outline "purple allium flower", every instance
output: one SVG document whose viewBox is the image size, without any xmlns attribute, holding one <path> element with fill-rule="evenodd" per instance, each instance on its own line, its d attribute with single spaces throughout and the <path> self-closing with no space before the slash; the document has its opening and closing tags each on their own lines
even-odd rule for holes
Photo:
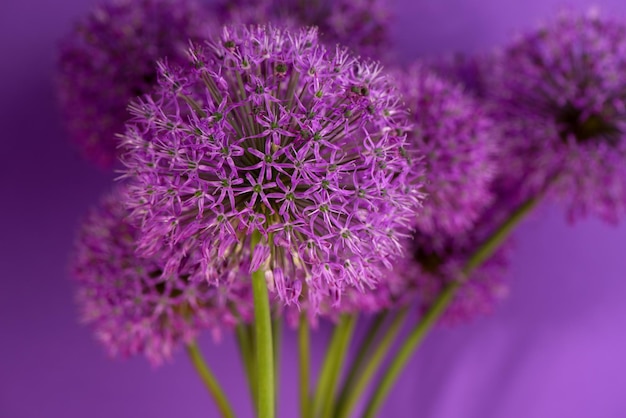
<svg viewBox="0 0 626 418">
<path fill-rule="evenodd" d="M 319 43 L 316 29 L 304 29 L 293 32 L 272 27 L 225 27 L 222 37 L 202 48 L 192 47 L 190 63 L 182 69 L 161 64 L 159 90 L 132 106 L 134 121 L 128 125 L 124 141 L 127 176 L 134 179 L 128 204 L 144 228 L 139 247 L 148 255 L 160 249 L 180 245 L 187 251 L 203 254 L 203 273 L 212 281 L 216 263 L 226 260 L 236 266 L 248 260 L 251 235 L 257 230 L 265 237 L 244 276 L 264 265 L 270 288 L 284 303 L 299 302 L 302 293 L 315 309 L 321 299 L 331 297 L 337 300 L 345 287 L 373 285 L 391 265 L 391 261 L 402 252 L 400 242 L 413 221 L 420 202 L 419 163 L 406 141 L 406 113 L 400 108 L 398 94 L 378 65 L 360 62 L 341 49 L 331 54 Z"/>
<path fill-rule="evenodd" d="M 496 145 L 495 130 L 491 121 L 476 101 L 466 95 L 461 86 L 446 81 L 422 65 L 414 64 L 406 71 L 399 74 L 399 86 L 410 109 L 410 122 L 414 125 L 408 137 L 425 156 L 428 179 L 425 190 L 427 196 L 417 219 L 419 229 L 423 234 L 436 235 L 440 234 L 453 235 L 467 231 L 476 219 L 489 204 L 492 197 L 489 188 L 497 166 L 494 157 Z"/>
<path fill-rule="evenodd" d="M 92 210 L 85 220 L 78 237 L 72 266 L 73 274 L 78 286 L 77 297 L 82 321 L 93 326 L 97 339 L 103 343 L 110 355 L 128 356 L 143 353 L 154 366 L 171 357 L 172 351 L 178 346 L 192 341 L 201 330 L 209 329 L 218 337 L 221 328 L 235 324 L 239 320 L 250 320 L 252 315 L 251 289 L 243 284 L 234 284 L 228 288 L 211 286 L 205 281 L 198 282 L 190 279 L 196 264 L 191 256 L 180 264 L 177 274 L 164 275 L 164 258 L 159 253 L 149 258 L 140 258 L 135 253 L 138 230 L 127 222 L 128 211 L 121 205 L 125 195 L 121 188 L 103 198 L 100 206 Z"/>
<path fill-rule="evenodd" d="M 127 106 L 129 101 L 149 91 L 156 82 L 156 61 L 166 57 L 172 62 L 179 62 L 185 58 L 189 38 L 196 40 L 203 39 L 209 29 L 213 27 L 198 5 L 191 0 L 119 0 L 101 4 L 63 40 L 60 51 L 58 85 L 60 103 L 71 139 L 79 145 L 84 155 L 93 162 L 104 168 L 110 167 L 115 160 L 118 143 L 117 135 L 123 132 L 124 123 L 128 120 Z"/>
<path fill-rule="evenodd" d="M 507 157 L 502 160 L 502 169 L 510 184 L 520 184 L 520 190 L 527 195 L 535 194 L 550 184 L 550 193 L 567 204 L 569 216 L 572 220 L 591 214 L 597 215 L 610 222 L 617 222 L 626 208 L 626 26 L 623 22 L 601 17 L 596 14 L 577 15 L 572 13 L 564 13 L 541 29 L 525 35 L 507 47 L 500 56 L 490 79 L 494 115 L 502 125 L 505 139 L 503 143 Z"/>
<path fill-rule="evenodd" d="M 390 29 L 391 17 L 388 5 L 384 0 L 322 0 L 313 2 L 296 0 L 234 0 L 222 4 L 218 13 L 222 16 L 221 21 L 225 24 L 239 23 L 250 24 L 265 24 L 270 23 L 295 28 L 305 26 L 318 26 L 321 40 L 331 47 L 337 44 L 345 45 L 354 51 L 365 56 L 379 59 L 388 56 L 391 44 L 390 39 Z"/>
<path fill-rule="evenodd" d="M 432 237 L 418 232 L 408 244 L 411 255 L 398 264 L 396 271 L 398 278 L 389 282 L 393 284 L 390 293 L 396 304 L 404 305 L 417 298 L 421 311 L 426 311 L 432 304 L 446 284 L 458 280 L 464 281 L 440 320 L 447 325 L 466 321 L 477 316 L 490 313 L 498 302 L 508 295 L 508 285 L 504 279 L 509 267 L 512 242 L 508 240 L 496 250 L 494 254 L 479 267 L 469 277 L 464 278 L 463 267 L 471 256 L 498 225 L 494 220 L 501 219 L 494 206 L 485 211 L 472 230 L 453 236 L 439 236 L 438 242 L 434 243 Z M 503 209 L 498 205 L 498 210 Z"/>
</svg>

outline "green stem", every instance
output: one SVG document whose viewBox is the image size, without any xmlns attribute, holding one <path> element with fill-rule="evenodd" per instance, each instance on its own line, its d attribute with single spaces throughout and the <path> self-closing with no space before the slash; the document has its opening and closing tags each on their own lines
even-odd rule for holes
<svg viewBox="0 0 626 418">
<path fill-rule="evenodd" d="M 211 371 L 205 361 L 198 347 L 196 342 L 192 342 L 186 347 L 191 360 L 204 384 L 213 398 L 223 418 L 234 418 L 234 413 L 230 404 L 225 394 L 216 378 Z"/>
<path fill-rule="evenodd" d="M 342 315 L 335 329 L 328 348 L 316 390 L 314 405 L 315 417 L 319 416 L 328 417 L 332 416 L 332 409 L 334 402 L 334 395 L 335 389 L 341 370 L 341 366 L 346 353 L 353 330 L 356 323 L 356 315 Z"/>
<path fill-rule="evenodd" d="M 368 357 L 369 352 L 377 337 L 378 333 L 381 329 L 389 313 L 388 309 L 376 315 L 374 319 L 371 323 L 363 340 L 359 346 L 359 350 L 350 367 L 349 372 L 343 385 L 338 400 L 338 406 L 345 402 L 348 392 L 353 386 L 355 381 L 359 375 L 362 367 Z"/>
<path fill-rule="evenodd" d="M 350 343 L 356 324 L 358 316 L 355 314 L 351 314 L 348 319 L 348 324 L 344 333 L 335 361 L 335 366 L 333 369 L 332 379 L 329 383 L 327 401 L 324 407 L 323 416 L 325 418 L 331 418 L 333 414 L 336 397 L 335 391 L 343 369 L 343 367 Z"/>
<path fill-rule="evenodd" d="M 254 305 L 254 312 L 256 360 L 257 394 L 258 418 L 274 418 L 275 414 L 274 363 L 272 324 L 268 292 L 264 268 L 262 267 L 252 273 L 252 281 Z M 260 233 L 254 232 L 252 240 L 252 250 L 260 240 Z"/>
<path fill-rule="evenodd" d="M 314 415 L 316 418 L 321 410 L 322 405 L 325 400 L 327 383 L 331 377 L 332 369 L 334 365 L 334 355 L 338 349 L 340 343 L 343 325 L 343 316 L 342 318 L 335 328 L 327 349 L 320 373 L 318 379 L 313 403 Z"/>
<path fill-rule="evenodd" d="M 248 384 L 255 411 L 257 406 L 255 367 L 254 358 L 254 350 L 247 325 L 243 324 L 239 324 L 236 328 L 236 333 L 237 341 L 246 374 Z"/>
<path fill-rule="evenodd" d="M 302 314 L 300 318 L 298 333 L 299 363 L 300 387 L 300 404 L 301 418 L 311 418 L 310 391 L 309 387 L 310 377 L 310 333 L 308 320 L 305 314 Z"/>
<path fill-rule="evenodd" d="M 542 195 L 529 199 L 517 208 L 505 222 L 478 248 L 469 259 L 464 267 L 464 273 L 467 278 L 470 274 L 492 255 L 511 233 L 514 229 L 537 205 L 540 201 Z"/>
<path fill-rule="evenodd" d="M 404 307 L 398 312 L 383 336 L 366 365 L 355 384 L 347 388 L 346 396 L 337 403 L 337 412 L 335 417 L 340 418 L 344 418 L 349 416 L 352 410 L 372 379 L 378 371 L 403 326 L 409 310 L 408 307 Z"/>
<path fill-rule="evenodd" d="M 398 377 L 417 348 L 428 332 L 441 316 L 455 295 L 462 282 L 454 281 L 445 286 L 432 305 L 409 335 L 393 358 L 377 387 L 367 403 L 363 418 L 371 418 L 375 417 Z M 476 251 L 468 260 L 465 265 L 463 271 L 464 278 L 469 278 L 472 272 L 488 259 L 509 235 L 515 227 L 536 205 L 540 200 L 540 195 L 528 200 L 515 210 L 511 215 Z"/>
</svg>

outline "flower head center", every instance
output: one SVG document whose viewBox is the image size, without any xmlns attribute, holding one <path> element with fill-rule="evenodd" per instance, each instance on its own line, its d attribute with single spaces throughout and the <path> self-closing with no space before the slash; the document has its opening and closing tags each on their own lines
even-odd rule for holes
<svg viewBox="0 0 626 418">
<path fill-rule="evenodd" d="M 567 105 L 556 118 L 559 125 L 561 139 L 566 140 L 569 135 L 573 135 L 579 143 L 588 142 L 605 141 L 612 145 L 616 145 L 619 140 L 621 132 L 618 127 L 613 124 L 608 122 L 604 116 L 596 113 L 584 117 L 581 111 L 573 106 Z"/>
<path fill-rule="evenodd" d="M 420 264 L 422 268 L 425 272 L 433 274 L 437 274 L 444 263 L 444 260 L 447 258 L 445 254 L 449 251 L 444 250 L 443 255 L 435 252 L 428 252 L 421 248 L 414 254 L 414 259 Z M 452 253 L 450 250 L 450 254 Z"/>
</svg>

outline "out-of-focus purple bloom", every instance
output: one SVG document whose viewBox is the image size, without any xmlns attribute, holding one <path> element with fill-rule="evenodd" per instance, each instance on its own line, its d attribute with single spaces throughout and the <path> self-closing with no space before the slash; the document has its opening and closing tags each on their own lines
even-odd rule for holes
<svg viewBox="0 0 626 418">
<path fill-rule="evenodd" d="M 408 137 L 426 157 L 427 179 L 425 190 L 427 197 L 417 219 L 419 231 L 428 235 L 454 235 L 467 231 L 490 202 L 492 197 L 489 189 L 496 167 L 494 155 L 496 144 L 495 130 L 491 121 L 477 102 L 465 94 L 461 86 L 447 82 L 422 65 L 414 64 L 407 70 L 399 74 L 399 86 L 410 109 L 410 122 L 414 125 Z"/>
<path fill-rule="evenodd" d="M 452 325 L 470 320 L 477 316 L 491 313 L 498 303 L 507 296 L 509 291 L 506 275 L 509 268 L 511 251 L 514 245 L 511 239 L 506 240 L 495 253 L 468 277 L 464 276 L 463 269 L 469 259 L 490 236 L 508 219 L 519 204 L 519 198 L 514 190 L 507 193 L 499 192 L 493 204 L 483 211 L 471 229 L 451 235 L 443 233 L 432 235 L 418 231 L 413 237 L 404 243 L 408 251 L 407 256 L 397 261 L 394 267 L 394 273 L 388 276 L 379 286 L 363 291 L 349 290 L 344 297 L 340 306 L 326 306 L 323 312 L 324 316 L 335 319 L 342 313 L 377 313 L 386 309 L 393 310 L 417 303 L 420 311 L 425 313 L 440 294 L 446 284 L 456 281 L 463 282 L 441 319 L 443 324 Z M 291 315 L 292 325 L 297 325 L 296 316 Z"/>
<path fill-rule="evenodd" d="M 626 143 L 624 134 L 626 127 L 626 26 L 623 22 L 601 17 L 594 13 L 583 15 L 564 13 L 541 29 L 525 35 L 508 46 L 500 55 L 489 79 L 493 113 L 503 127 L 503 144 L 506 157 L 502 159 L 505 188 L 518 187 L 524 195 L 536 194 L 550 183 L 550 193 L 567 204 L 570 219 L 574 220 L 587 215 L 596 215 L 610 222 L 617 222 L 626 209 Z"/>
<path fill-rule="evenodd" d="M 127 222 L 128 211 L 123 207 L 124 192 L 121 188 L 103 198 L 100 206 L 92 210 L 85 220 L 77 240 L 72 267 L 73 275 L 77 283 L 77 299 L 82 321 L 94 327 L 96 337 L 112 356 L 145 355 L 152 364 L 157 365 L 171 357 L 173 350 L 183 344 L 191 342 L 201 330 L 209 329 L 218 337 L 222 328 L 234 325 L 238 320 L 250 320 L 252 313 L 252 302 L 249 286 L 239 281 L 227 287 L 215 287 L 204 281 L 192 281 L 193 271 L 198 265 L 193 256 L 187 256 L 178 264 L 176 273 L 165 274 L 167 258 L 158 253 L 149 258 L 140 258 L 135 253 L 138 231 Z"/>
<path fill-rule="evenodd" d="M 468 277 L 464 276 L 463 269 L 468 260 L 500 224 L 501 219 L 513 209 L 500 202 L 497 206 L 493 206 L 483 213 L 472 230 L 452 236 L 439 235 L 436 243 L 430 235 L 417 233 L 408 244 L 410 256 L 398 263 L 396 270 L 397 278 L 389 282 L 394 285 L 389 290 L 392 297 L 392 303 L 399 305 L 409 303 L 416 299 L 421 310 L 425 312 L 439 295 L 446 284 L 455 281 L 463 281 L 459 289 L 440 320 L 445 324 L 454 324 L 467 321 L 477 316 L 490 313 L 498 302 L 508 295 L 508 285 L 505 278 L 510 262 L 510 255 L 513 244 L 509 239 L 496 250 L 494 254 Z"/>
<path fill-rule="evenodd" d="M 116 0 L 99 6 L 77 25 L 73 31 L 62 41 L 59 59 L 58 92 L 63 115 L 71 138 L 80 148 L 85 157 L 104 168 L 110 167 L 115 160 L 119 141 L 116 135 L 123 133 L 124 124 L 129 118 L 127 107 L 129 101 L 148 92 L 156 82 L 156 61 L 166 57 L 172 62 L 179 62 L 185 59 L 189 39 L 202 40 L 214 26 L 200 7 L 191 0 Z"/>
<path fill-rule="evenodd" d="M 391 17 L 388 4 L 383 0 L 327 0 L 311 1 L 289 0 L 237 0 L 227 1 L 219 6 L 218 14 L 224 24 L 240 23 L 249 24 L 266 24 L 270 23 L 293 28 L 308 26 L 318 26 L 321 40 L 331 47 L 340 44 L 348 47 L 357 53 L 368 57 L 380 59 L 388 56 L 391 48 L 390 33 Z"/>
<path fill-rule="evenodd" d="M 207 279 L 211 280 L 215 264 L 224 260 L 238 265 L 248 259 L 252 232 L 261 232 L 268 252 L 267 260 L 257 260 L 251 271 L 264 263 L 270 288 L 285 303 L 298 303 L 304 294 L 314 311 L 324 297 L 337 301 L 346 287 L 364 288 L 377 282 L 402 250 L 400 244 L 412 223 L 421 200 L 419 163 L 406 140 L 406 112 L 400 108 L 398 94 L 378 65 L 360 63 L 340 48 L 331 54 L 318 42 L 316 29 L 304 29 L 293 32 L 272 27 L 249 27 L 224 28 L 222 36 L 204 48 L 192 47 L 190 65 L 180 68 L 161 65 L 159 90 L 131 106 L 134 117 L 125 134 L 123 159 L 133 183 L 128 204 L 144 229 L 139 246 L 146 255 L 177 246 L 202 254 Z"/>
</svg>

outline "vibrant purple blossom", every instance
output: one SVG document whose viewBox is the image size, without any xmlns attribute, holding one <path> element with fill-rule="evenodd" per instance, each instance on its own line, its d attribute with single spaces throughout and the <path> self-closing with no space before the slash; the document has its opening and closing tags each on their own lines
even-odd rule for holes
<svg viewBox="0 0 626 418">
<path fill-rule="evenodd" d="M 92 210 L 85 220 L 78 237 L 72 266 L 73 274 L 78 286 L 77 297 L 82 321 L 94 327 L 96 337 L 112 356 L 128 356 L 143 353 L 150 362 L 156 365 L 169 358 L 176 347 L 194 340 L 200 331 L 207 329 L 212 331 L 217 338 L 221 328 L 234 325 L 238 320 L 250 320 L 252 313 L 251 291 L 245 283 L 235 282 L 229 287 L 215 287 L 204 281 L 195 281 L 191 279 L 194 270 L 198 265 L 193 256 L 187 256 L 178 264 L 176 273 L 167 274 L 166 257 L 156 254 L 149 258 L 140 258 L 135 253 L 138 230 L 127 222 L 128 211 L 123 207 L 124 189 L 117 189 L 104 198 L 100 206 Z"/>
<path fill-rule="evenodd" d="M 315 26 L 319 28 L 321 40 L 331 48 L 338 44 L 345 45 L 357 53 L 367 57 L 378 58 L 388 57 L 391 44 L 390 37 L 391 16 L 388 6 L 384 0 L 324 0 L 316 1 L 284 0 L 236 0 L 227 1 L 219 6 L 218 14 L 224 24 L 240 23 L 249 24 L 266 24 L 270 23 L 293 28 Z"/>
<path fill-rule="evenodd" d="M 412 224 L 421 199 L 419 162 L 406 139 L 406 113 L 399 105 L 398 93 L 377 64 L 361 63 L 340 48 L 333 54 L 318 42 L 316 29 L 304 29 L 293 32 L 272 27 L 249 27 L 224 28 L 222 36 L 203 47 L 193 46 L 189 65 L 181 67 L 160 65 L 159 90 L 132 105 L 133 119 L 125 135 L 123 160 L 132 183 L 128 205 L 142 226 L 140 249 L 148 255 L 167 247 L 175 254 L 177 246 L 202 254 L 205 277 L 211 281 L 215 264 L 226 260 L 236 266 L 248 261 L 251 237 L 256 230 L 262 234 L 263 256 L 255 259 L 251 270 L 263 265 L 271 291 L 285 303 L 297 303 L 306 297 L 314 312 L 322 299 L 331 298 L 337 302 L 346 287 L 364 288 L 377 282 L 402 250 L 400 243 Z M 249 281 L 249 272 L 241 271 Z"/>
<path fill-rule="evenodd" d="M 188 39 L 201 40 L 208 34 L 208 30 L 215 27 L 198 5 L 191 0 L 119 0 L 101 4 L 83 20 L 74 29 L 62 42 L 60 51 L 58 83 L 59 99 L 70 137 L 80 148 L 85 157 L 104 168 L 110 167 L 116 159 L 118 143 L 117 135 L 123 132 L 124 123 L 130 118 L 126 108 L 129 101 L 149 91 L 156 82 L 156 61 L 166 57 L 172 62 L 179 62 L 185 59 Z"/>
<path fill-rule="evenodd" d="M 504 154 L 502 171 L 507 183 L 503 187 L 517 187 L 525 195 L 533 195 L 550 185 L 549 193 L 567 204 L 569 216 L 572 220 L 589 215 L 596 215 L 610 222 L 617 222 L 626 209 L 626 39 L 626 23 L 592 13 L 582 15 L 566 12 L 540 29 L 525 35 L 508 46 L 499 56 L 489 78 L 493 115 L 502 124 Z"/>
<path fill-rule="evenodd" d="M 496 147 L 496 132 L 491 121 L 478 103 L 466 95 L 461 86 L 446 81 L 422 65 L 414 63 L 409 69 L 399 74 L 399 86 L 410 109 L 410 121 L 413 127 L 408 137 L 425 156 L 428 180 L 425 187 L 426 197 L 423 207 L 417 218 L 418 228 L 424 234 L 435 235 L 439 234 L 454 235 L 468 230 L 476 219 L 489 204 L 492 198 L 489 188 L 496 169 L 494 154 Z"/>
</svg>

